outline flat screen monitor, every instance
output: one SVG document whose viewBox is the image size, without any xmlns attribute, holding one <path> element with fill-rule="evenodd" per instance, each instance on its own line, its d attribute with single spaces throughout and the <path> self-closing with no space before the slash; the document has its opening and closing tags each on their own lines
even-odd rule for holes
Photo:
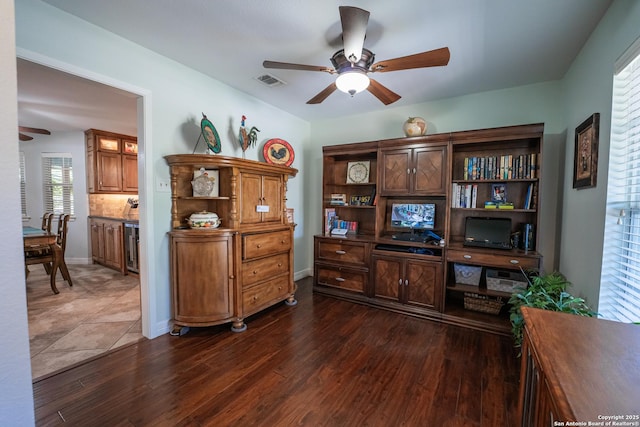
<svg viewBox="0 0 640 427">
<path fill-rule="evenodd" d="M 511 219 L 507 218 L 487 218 L 467 217 L 465 223 L 465 238 L 464 245 L 469 246 L 474 246 L 490 248 L 505 249 L 510 249 Z"/>
<path fill-rule="evenodd" d="M 392 205 L 391 218 L 391 226 L 400 228 L 413 229 L 430 230 L 434 229 L 435 223 L 435 204 L 425 203 L 403 203 L 405 204 L 394 203 Z"/>
</svg>

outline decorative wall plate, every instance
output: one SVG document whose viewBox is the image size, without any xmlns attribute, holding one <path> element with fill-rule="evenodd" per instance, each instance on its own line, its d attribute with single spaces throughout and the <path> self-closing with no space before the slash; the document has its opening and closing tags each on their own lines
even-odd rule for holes
<svg viewBox="0 0 640 427">
<path fill-rule="evenodd" d="M 273 138 L 266 142 L 263 148 L 263 154 L 266 162 L 269 163 L 279 165 L 289 166 L 293 163 L 295 155 L 292 147 L 287 141 L 277 138 Z"/>
<path fill-rule="evenodd" d="M 203 112 L 203 117 L 201 120 L 201 131 L 209 149 L 214 153 L 217 154 L 221 152 L 221 144 L 219 136 L 214 126 L 208 119 Z"/>
</svg>

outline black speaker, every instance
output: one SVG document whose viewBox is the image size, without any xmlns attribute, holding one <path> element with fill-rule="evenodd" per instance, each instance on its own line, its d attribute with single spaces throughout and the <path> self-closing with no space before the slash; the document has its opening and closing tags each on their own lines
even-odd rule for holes
<svg viewBox="0 0 640 427">
<path fill-rule="evenodd" d="M 520 244 L 521 242 L 521 249 L 526 250 L 534 250 L 535 248 L 534 224 L 527 224 L 522 224 L 522 234 Z"/>
</svg>

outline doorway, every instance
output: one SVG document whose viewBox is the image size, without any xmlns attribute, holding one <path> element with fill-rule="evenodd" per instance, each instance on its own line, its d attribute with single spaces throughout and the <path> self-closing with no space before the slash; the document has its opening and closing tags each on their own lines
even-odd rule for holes
<svg viewBox="0 0 640 427">
<path fill-rule="evenodd" d="M 86 129 L 95 128 L 118 131 L 138 136 L 140 151 L 144 153 L 144 131 L 143 91 L 130 92 L 126 84 L 95 76 L 95 74 L 56 63 L 55 67 L 29 59 L 27 54 L 18 60 L 18 108 L 19 124 L 36 123 L 34 127 L 49 128 L 53 134 L 65 132 L 82 134 Z M 144 270 L 138 275 L 109 277 L 110 272 L 102 267 L 90 264 L 90 236 L 86 220 L 90 213 L 85 190 L 80 192 L 74 184 L 74 192 L 78 193 L 75 203 L 83 203 L 87 205 L 76 211 L 75 236 L 83 242 L 77 252 L 69 259 L 69 245 L 65 257 L 69 266 L 78 277 L 89 277 L 89 282 L 108 281 L 120 291 L 136 287 L 137 298 L 128 297 L 128 302 L 124 302 L 114 295 L 113 300 L 122 304 L 123 312 L 130 312 L 132 300 L 137 300 L 137 310 L 142 316 L 136 327 L 140 331 L 128 330 L 122 335 L 136 333 L 141 336 L 147 325 L 148 301 L 143 301 L 141 295 L 149 295 L 141 289 L 147 287 L 147 279 Z M 52 329 L 48 331 L 36 325 L 29 325 L 30 339 L 36 334 L 44 334 L 46 339 L 40 339 L 31 347 L 32 359 L 46 350 L 60 350 L 54 344 L 64 331 L 59 326 L 79 319 L 69 313 L 73 303 L 63 302 L 60 309 L 61 317 L 51 321 Z M 88 291 L 90 283 L 79 285 L 77 293 L 83 288 L 84 296 L 96 295 L 95 299 L 105 300 L 104 289 Z M 139 182 L 144 182 L 144 162 L 138 158 Z M 134 108 L 114 108 L 113 105 L 123 100 Z M 27 280 L 27 286 L 38 280 L 38 272 L 34 272 Z M 32 221 L 37 222 L 42 209 L 34 208 Z M 85 159 L 84 154 L 75 156 L 76 164 L 84 165 Z M 87 358 L 96 357 L 95 353 L 79 349 L 78 358 L 83 351 Z M 78 178 L 86 176 L 83 166 L 75 171 Z M 117 313 L 111 313 L 111 320 L 127 322 L 131 319 L 118 319 Z M 113 129 L 113 123 L 126 122 L 122 129 Z M 108 350 L 113 346 L 104 340 L 99 346 Z M 74 138 L 74 143 L 81 144 L 84 152 L 84 139 Z M 45 311 L 42 303 L 36 303 L 36 310 Z M 43 136 L 36 143 L 47 144 Z M 66 283 L 60 282 L 61 294 Z M 52 294 L 49 287 L 50 300 L 57 296 Z M 73 364 L 80 362 L 70 357 Z M 84 332 L 92 329 L 84 326 Z M 49 91 L 41 85 L 49 86 Z M 68 245 L 74 240 L 71 236 Z M 84 112 L 90 113 L 85 118 Z M 84 324 L 88 318 L 83 317 Z"/>
</svg>

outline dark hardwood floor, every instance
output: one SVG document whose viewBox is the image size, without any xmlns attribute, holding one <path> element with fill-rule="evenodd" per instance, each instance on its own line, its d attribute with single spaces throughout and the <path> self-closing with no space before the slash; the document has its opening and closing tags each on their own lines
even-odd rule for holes
<svg viewBox="0 0 640 427">
<path fill-rule="evenodd" d="M 228 325 L 196 329 L 180 337 L 166 335 L 134 344 L 56 375 L 33 383 L 37 425 L 112 426 L 378 426 L 514 426 L 516 417 L 519 363 L 510 338 L 442 324 L 312 294 L 311 277 L 298 282 L 298 306 L 291 307 L 281 304 L 248 319 L 248 331 L 238 334 L 230 332 Z"/>
</svg>

